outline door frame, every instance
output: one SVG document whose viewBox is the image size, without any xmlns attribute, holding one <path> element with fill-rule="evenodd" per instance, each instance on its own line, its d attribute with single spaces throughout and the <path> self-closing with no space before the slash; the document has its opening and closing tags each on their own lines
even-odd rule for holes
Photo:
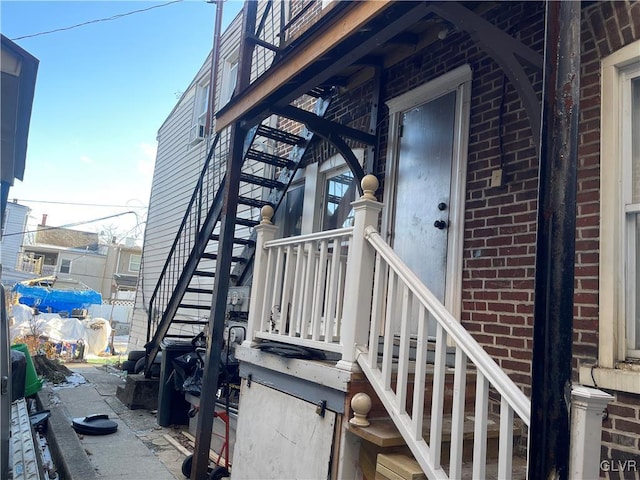
<svg viewBox="0 0 640 480">
<path fill-rule="evenodd" d="M 456 90 L 455 123 L 451 182 L 450 207 L 447 247 L 445 298 L 444 304 L 447 309 L 456 319 L 460 320 L 462 304 L 461 298 L 464 233 L 464 225 L 470 110 L 472 71 L 469 65 L 463 65 L 429 82 L 385 102 L 389 110 L 388 152 L 385 173 L 385 200 L 382 215 L 382 231 L 388 243 L 392 244 L 391 231 L 394 219 L 396 191 L 396 175 L 399 158 L 399 127 L 402 113 L 448 93 Z"/>
</svg>

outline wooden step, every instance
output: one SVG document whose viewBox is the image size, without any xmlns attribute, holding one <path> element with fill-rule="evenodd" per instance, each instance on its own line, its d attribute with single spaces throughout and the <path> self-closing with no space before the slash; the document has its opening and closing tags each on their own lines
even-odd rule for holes
<svg viewBox="0 0 640 480">
<path fill-rule="evenodd" d="M 370 468 L 368 469 L 368 476 L 365 472 L 365 479 L 373 478 L 377 480 L 422 480 L 426 478 L 418 463 L 410 453 L 386 453 L 377 455 L 375 467 L 375 474 L 372 476 Z M 527 461 L 525 457 L 514 456 L 512 466 L 512 480 L 525 480 L 527 477 Z M 484 480 L 498 480 L 498 465 L 496 461 L 491 461 L 486 464 Z M 461 478 L 473 478 L 473 464 L 470 462 L 463 462 L 461 474 Z M 448 464 L 441 465 L 445 471 L 448 471 Z"/>
<path fill-rule="evenodd" d="M 349 423 L 347 429 L 355 435 L 365 440 L 381 447 L 392 447 L 405 445 L 405 441 L 393 422 L 390 417 L 384 417 L 380 418 L 369 418 L 370 426 L 366 427 L 361 427 L 355 426 Z M 498 438 L 500 433 L 499 428 L 499 417 L 491 414 L 490 413 L 487 424 L 487 438 Z M 463 426 L 463 436 L 464 440 L 469 440 L 473 439 L 474 429 L 474 420 L 472 416 L 468 415 L 465 419 Z M 443 429 L 442 438 L 443 443 L 450 441 L 451 433 L 451 416 L 447 415 L 442 418 Z M 423 424 L 423 437 L 429 439 L 430 417 L 425 417 Z M 514 437 L 523 434 L 517 426 L 514 431 Z"/>
<path fill-rule="evenodd" d="M 367 378 L 363 375 L 361 377 L 353 376 L 349 386 L 349 390 L 346 401 L 346 407 L 347 411 L 351 410 L 350 403 L 353 396 L 359 392 L 364 392 L 371 398 L 372 404 L 372 408 L 369 414 L 370 418 L 383 417 L 387 417 L 387 411 Z M 465 405 L 466 411 L 471 411 L 475 402 L 476 380 L 476 370 L 469 368 L 466 373 L 465 400 Z M 450 412 L 452 406 L 454 387 L 454 368 L 447 368 L 445 371 L 444 394 L 444 401 L 443 412 Z M 423 409 L 425 414 L 431 414 L 432 389 L 434 373 L 431 365 L 425 379 L 425 389 Z M 411 411 L 413 400 L 414 375 L 415 363 L 410 361 L 410 372 L 408 376 L 407 389 L 407 403 L 406 408 L 409 413 Z M 397 379 L 397 373 L 393 372 L 391 382 L 391 387 L 395 392 Z"/>
</svg>

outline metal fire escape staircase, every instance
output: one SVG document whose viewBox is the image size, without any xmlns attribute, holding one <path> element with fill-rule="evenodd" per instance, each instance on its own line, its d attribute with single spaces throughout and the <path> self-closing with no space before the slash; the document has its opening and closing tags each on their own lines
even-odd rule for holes
<svg viewBox="0 0 640 480">
<path fill-rule="evenodd" d="M 216 135 L 163 269 L 149 303 L 146 352 L 147 356 L 145 373 L 149 378 L 151 366 L 165 339 L 191 339 L 208 325 L 213 296 L 213 280 L 218 273 L 215 268 L 220 237 L 219 229 L 223 207 L 224 182 L 226 182 L 224 152 L 225 130 Z M 245 138 L 240 181 L 240 192 L 236 217 L 231 271 L 226 273 L 230 278 L 230 285 L 245 285 L 250 277 L 255 242 L 252 228 L 259 223 L 259 212 L 263 206 L 270 205 L 277 210 L 315 135 L 300 122 L 273 115 L 249 130 Z M 297 107 L 289 107 L 290 111 L 304 112 L 305 116 L 323 117 L 330 105 L 333 92 L 332 88 L 316 88 L 305 96 L 306 104 L 315 103 L 314 111 L 302 110 Z"/>
</svg>

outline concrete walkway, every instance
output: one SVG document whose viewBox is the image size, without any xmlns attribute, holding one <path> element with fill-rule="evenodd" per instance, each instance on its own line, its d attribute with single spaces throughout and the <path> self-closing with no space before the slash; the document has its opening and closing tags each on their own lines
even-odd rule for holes
<svg viewBox="0 0 640 480">
<path fill-rule="evenodd" d="M 158 426 L 155 413 L 147 410 L 129 410 L 116 396 L 117 387 L 124 384 L 124 380 L 114 368 L 89 364 L 69 364 L 70 369 L 86 378 L 86 383 L 70 388 L 52 388 L 46 385 L 38 395 L 42 408 L 51 410 L 48 437 L 56 465 L 66 480 L 89 480 L 93 479 L 124 480 L 167 480 L 184 479 L 181 470 L 185 449 L 192 450 L 182 431 L 187 431 L 187 427 L 166 428 Z M 119 425 L 117 431 L 112 434 L 95 436 L 78 434 L 72 428 L 72 419 L 93 414 L 106 414 Z M 176 444 L 183 445 L 181 450 Z"/>
</svg>

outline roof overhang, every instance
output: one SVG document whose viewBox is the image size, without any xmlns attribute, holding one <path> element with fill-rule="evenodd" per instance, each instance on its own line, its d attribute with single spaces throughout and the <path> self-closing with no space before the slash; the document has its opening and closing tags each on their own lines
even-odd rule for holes
<svg viewBox="0 0 640 480">
<path fill-rule="evenodd" d="M 25 167 L 27 143 L 35 86 L 37 72 L 39 61 L 33 56 L 3 35 L 1 35 L 1 56 L 0 60 L 1 80 L 1 156 L 0 176 L 3 184 L 13 185 L 14 179 L 22 180 Z"/>
</svg>

